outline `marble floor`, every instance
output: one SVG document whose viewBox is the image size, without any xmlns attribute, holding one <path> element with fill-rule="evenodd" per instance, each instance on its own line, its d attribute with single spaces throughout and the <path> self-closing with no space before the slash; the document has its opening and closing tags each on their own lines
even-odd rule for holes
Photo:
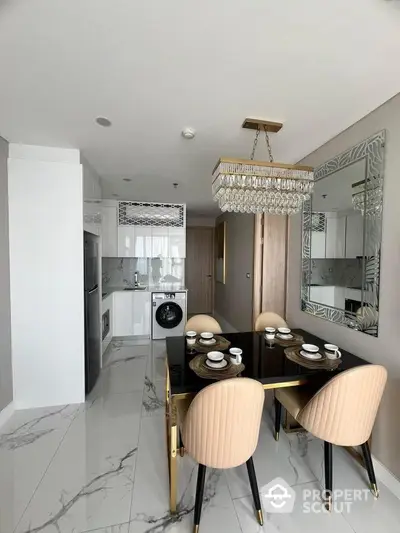
<svg viewBox="0 0 400 533">
<path fill-rule="evenodd" d="M 105 366 L 98 382 L 84 405 L 58 407 L 17 412 L 0 431 L 0 533 L 128 533 L 191 532 L 197 468 L 189 457 L 179 458 L 179 476 L 178 513 L 172 517 L 168 510 L 168 480 L 163 409 L 165 343 L 161 341 L 114 340 L 109 347 Z M 256 523 L 245 466 L 226 471 L 210 470 L 207 474 L 201 531 L 209 533 L 229 532 L 234 533 L 294 533 L 299 531 L 333 533 L 400 532 L 400 501 L 380 482 L 381 497 L 376 501 L 371 494 L 362 492 L 367 486 L 366 473 L 339 448 L 334 451 L 334 488 L 357 490 L 364 497 L 343 506 L 339 496 L 333 513 L 323 512 L 317 495 L 313 512 L 308 512 L 304 502 L 305 495 L 319 490 L 323 474 L 323 451 L 321 442 L 304 434 L 281 435 L 279 443 L 273 441 L 269 414 L 265 409 L 259 442 L 254 459 L 260 490 L 264 495 L 266 485 L 278 476 L 293 488 L 296 497 L 293 511 L 289 514 L 264 513 L 265 523 L 263 528 Z"/>
</svg>

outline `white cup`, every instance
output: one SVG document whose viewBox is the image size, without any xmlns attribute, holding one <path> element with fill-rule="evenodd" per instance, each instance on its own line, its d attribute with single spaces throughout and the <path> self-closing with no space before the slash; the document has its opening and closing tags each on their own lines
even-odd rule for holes
<svg viewBox="0 0 400 533">
<path fill-rule="evenodd" d="M 338 346 L 331 344 L 325 344 L 324 346 L 326 357 L 329 359 L 337 359 L 341 357 L 341 353 L 338 347 Z"/>
<path fill-rule="evenodd" d="M 242 361 L 242 350 L 239 348 L 230 348 L 229 351 L 231 355 L 230 359 L 232 363 L 232 364 L 236 364 L 239 365 Z"/>
<path fill-rule="evenodd" d="M 272 327 L 266 327 L 265 330 L 265 338 L 269 341 L 271 341 L 275 339 L 276 329 Z"/>
<path fill-rule="evenodd" d="M 289 328 L 283 327 L 279 327 L 281 328 L 278 328 L 279 333 L 283 335 L 289 335 L 291 333 L 291 329 Z"/>
<path fill-rule="evenodd" d="M 189 346 L 193 346 L 196 342 L 197 332 L 193 331 L 188 331 L 186 334 L 187 345 Z"/>
</svg>

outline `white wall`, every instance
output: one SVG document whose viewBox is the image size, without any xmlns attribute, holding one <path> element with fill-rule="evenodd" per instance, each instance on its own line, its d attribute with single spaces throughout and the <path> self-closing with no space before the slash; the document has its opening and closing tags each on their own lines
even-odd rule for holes
<svg viewBox="0 0 400 533">
<path fill-rule="evenodd" d="M 187 227 L 214 227 L 215 225 L 216 220 L 214 217 L 194 216 L 190 215 L 187 215 L 186 223 Z"/>
<path fill-rule="evenodd" d="M 14 402 L 17 409 L 80 402 L 84 401 L 84 327 L 83 258 L 82 185 L 82 169 L 79 159 L 79 151 L 10 144 L 8 165 L 11 291 L 11 315 L 14 391 Z"/>
<path fill-rule="evenodd" d="M 400 428 L 398 422 L 398 413 L 400 402 L 400 362 L 399 349 L 396 342 L 400 315 L 400 286 L 399 275 L 400 253 L 400 225 L 398 221 L 398 200 L 400 196 L 400 94 L 395 97 L 305 158 L 301 163 L 306 165 L 317 166 L 382 129 L 387 129 L 387 138 L 385 152 L 384 200 L 380 298 L 379 337 L 375 338 L 312 316 L 301 311 L 300 306 L 301 232 L 301 216 L 297 215 L 290 218 L 290 235 L 288 265 L 287 319 L 292 327 L 301 327 L 371 362 L 382 364 L 389 370 L 389 380 L 378 416 L 372 439 L 372 450 L 375 456 L 390 470 L 400 478 Z"/>
<path fill-rule="evenodd" d="M 10 307 L 10 282 L 9 259 L 8 207 L 8 191 L 7 168 L 8 144 L 4 139 L 0 137 L 0 412 L 13 401 L 12 371 L 11 348 L 11 330 Z"/>
</svg>

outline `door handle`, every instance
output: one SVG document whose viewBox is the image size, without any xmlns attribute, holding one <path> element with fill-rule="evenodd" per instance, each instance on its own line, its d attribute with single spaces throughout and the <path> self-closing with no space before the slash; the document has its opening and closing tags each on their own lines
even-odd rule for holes
<svg viewBox="0 0 400 533">
<path fill-rule="evenodd" d="M 210 278 L 213 276 L 209 274 L 210 275 L 206 275 L 206 277 Z"/>
</svg>

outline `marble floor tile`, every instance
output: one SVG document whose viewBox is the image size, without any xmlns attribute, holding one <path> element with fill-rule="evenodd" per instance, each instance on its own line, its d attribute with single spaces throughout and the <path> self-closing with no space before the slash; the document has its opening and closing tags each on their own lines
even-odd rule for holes
<svg viewBox="0 0 400 533">
<path fill-rule="evenodd" d="M 83 533 L 129 533 L 129 523 L 124 523 L 126 524 L 120 524 L 104 528 L 93 530 L 82 532 Z"/>
<path fill-rule="evenodd" d="M 279 477 L 284 478 L 289 485 L 294 485 L 311 481 L 316 479 L 315 475 L 304 461 L 297 451 L 292 441 L 288 439 L 285 433 L 281 432 L 280 440 L 276 442 L 273 437 L 273 430 L 272 421 L 265 411 L 262 421 L 258 445 L 253 457 L 259 488 L 260 489 L 274 478 Z M 232 498 L 237 498 L 247 496 L 251 494 L 246 465 L 228 470 L 226 474 Z"/>
<path fill-rule="evenodd" d="M 147 360 L 146 376 L 150 378 L 152 382 L 159 381 L 165 381 L 166 373 L 166 346 L 165 341 L 153 341 L 153 344 L 151 352 Z"/>
<path fill-rule="evenodd" d="M 314 533 L 354 533 L 354 531 L 340 513 L 330 513 L 326 511 L 317 513 L 306 512 L 308 508 L 304 509 L 302 493 L 304 489 L 317 484 L 310 483 L 295 486 L 296 499 L 293 511 L 289 514 L 269 513 L 264 512 L 264 525 L 260 526 L 257 521 L 255 515 L 253 501 L 251 497 L 247 497 L 234 500 L 235 507 L 242 531 L 245 533 L 297 533 L 301 532 Z"/>
<path fill-rule="evenodd" d="M 17 533 L 32 533 L 41 532 L 74 533 L 128 522 L 130 510 L 132 486 L 139 434 L 142 394 L 138 392 L 129 394 L 112 394 L 107 397 L 97 399 L 86 406 L 73 422 L 50 466 L 17 528 Z"/>
<path fill-rule="evenodd" d="M 165 412 L 165 379 L 162 381 L 151 381 L 146 373 L 144 385 L 143 400 L 142 416 L 149 416 L 160 415 L 164 416 Z"/>
<path fill-rule="evenodd" d="M 126 393 L 138 391 L 143 391 L 145 373 L 147 362 L 147 356 L 141 355 L 131 355 L 127 357 L 118 357 L 114 358 L 115 354 L 113 354 L 108 363 L 103 369 L 96 385 L 91 393 L 91 397 L 104 396 L 116 393 Z"/>
<path fill-rule="evenodd" d="M 369 483 L 367 473 L 346 451 L 339 447 L 333 446 L 333 488 L 336 493 L 334 499 L 337 503 L 337 508 L 342 510 L 342 514 L 355 531 L 366 533 L 375 533 L 377 529 L 384 531 L 400 531 L 400 503 L 397 497 L 382 483 L 378 482 L 380 493 L 379 499 L 375 499 L 369 490 Z M 315 474 L 318 481 L 317 488 L 323 488 L 324 482 L 323 442 L 318 439 L 310 437 L 308 443 L 307 453 L 304 457 L 310 467 Z M 347 497 L 345 491 L 349 491 Z M 350 505 L 343 503 L 348 501 Z M 352 491 L 356 491 L 353 496 Z M 357 502 L 353 500 L 357 497 Z"/>
<path fill-rule="evenodd" d="M 58 407 L 17 411 L 9 422 L 4 426 L 0 434 L 0 532 L 10 532 L 14 530 L 65 435 L 69 427 L 79 410 L 78 406 L 58 406 Z"/>
<path fill-rule="evenodd" d="M 150 417 L 142 419 L 142 423 L 132 499 L 130 526 L 130 533 L 188 532 L 192 530 L 193 524 L 193 514 L 196 482 L 197 478 L 197 465 L 187 456 L 178 459 L 178 500 L 177 513 L 173 515 L 169 512 L 168 473 L 165 439 L 165 425 L 162 417 Z M 234 533 L 240 533 L 240 528 L 223 471 L 210 469 L 207 474 L 201 525 L 201 530 L 213 533 L 218 533 L 222 530 Z"/>
<path fill-rule="evenodd" d="M 187 533 L 192 531 L 197 466 L 190 457 L 178 458 L 178 508 L 176 514 L 170 515 L 164 411 L 165 375 L 165 341 L 130 339 L 113 339 L 98 382 L 82 406 L 65 406 L 17 412 L 0 432 L 0 533 Z M 264 513 L 265 523 L 262 528 L 257 524 L 246 466 L 224 471 L 208 469 L 200 531 L 211 533 L 253 533 L 296 533 L 300 531 L 332 533 L 374 533 L 378 530 L 390 533 L 400 531 L 400 501 L 378 480 L 381 497 L 377 500 L 369 493 L 366 472 L 342 449 L 334 447 L 333 478 L 335 490 L 355 490 L 364 497 L 348 506 L 346 496 L 336 496 L 334 511 L 329 514 L 322 509 L 320 495 L 323 482 L 323 442 L 304 433 L 286 435 L 282 430 L 279 443 L 273 439 L 272 420 L 266 403 L 254 461 L 260 490 L 276 477 L 282 477 L 296 491 L 296 504 L 291 514 Z M 313 491 L 319 512 L 308 512 L 302 500 Z"/>
</svg>

